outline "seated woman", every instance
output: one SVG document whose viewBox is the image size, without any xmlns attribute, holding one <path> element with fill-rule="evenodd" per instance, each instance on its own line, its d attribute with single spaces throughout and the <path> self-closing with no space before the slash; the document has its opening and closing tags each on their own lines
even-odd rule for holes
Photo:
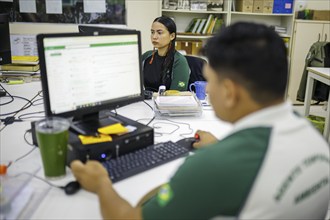
<svg viewBox="0 0 330 220">
<path fill-rule="evenodd" d="M 186 91 L 187 89 L 189 79 L 190 71 L 186 58 L 181 54 L 175 50 L 176 26 L 174 22 L 171 18 L 164 16 L 155 19 L 152 24 L 151 31 L 151 40 L 154 47 L 153 51 L 149 51 L 145 52 L 142 56 L 142 66 L 144 74 L 144 85 L 146 90 L 157 91 L 160 85 L 165 85 L 167 90 L 173 90 Z"/>
</svg>

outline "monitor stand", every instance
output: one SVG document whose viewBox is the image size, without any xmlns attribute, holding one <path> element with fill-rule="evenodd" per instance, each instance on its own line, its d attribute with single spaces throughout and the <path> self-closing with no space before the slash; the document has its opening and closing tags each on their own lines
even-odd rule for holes
<svg viewBox="0 0 330 220">
<path fill-rule="evenodd" d="M 91 136 L 95 136 L 98 134 L 97 129 L 103 127 L 114 124 L 118 123 L 122 123 L 121 121 L 114 116 L 106 115 L 108 114 L 102 114 L 96 113 L 94 114 L 85 115 L 83 116 L 74 118 L 72 123 L 71 124 L 70 129 L 79 134 Z"/>
</svg>

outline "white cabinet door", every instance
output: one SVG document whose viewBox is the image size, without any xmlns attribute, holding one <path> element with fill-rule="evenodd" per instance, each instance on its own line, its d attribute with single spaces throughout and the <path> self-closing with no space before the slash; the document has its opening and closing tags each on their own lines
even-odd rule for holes
<svg viewBox="0 0 330 220">
<path fill-rule="evenodd" d="M 325 25 L 324 23 L 323 30 L 322 39 L 321 37 L 322 41 L 325 41 L 330 42 L 330 23 L 326 23 Z"/>
<path fill-rule="evenodd" d="M 305 59 L 311 45 L 318 40 L 319 35 L 322 36 L 324 24 L 322 23 L 308 23 L 296 21 L 294 31 L 293 41 L 293 45 L 291 57 L 291 64 L 289 80 L 288 94 L 288 98 L 294 103 L 298 103 L 296 100 L 297 91 L 298 91 L 301 78 L 304 68 L 305 63 Z"/>
</svg>

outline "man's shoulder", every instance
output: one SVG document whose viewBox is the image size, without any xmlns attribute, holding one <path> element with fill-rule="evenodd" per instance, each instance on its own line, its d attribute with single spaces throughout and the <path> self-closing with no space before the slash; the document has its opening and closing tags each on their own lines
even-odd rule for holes
<svg viewBox="0 0 330 220">
<path fill-rule="evenodd" d="M 193 164 L 199 164 L 201 163 L 206 165 L 214 166 L 214 164 L 218 164 L 227 169 L 235 168 L 238 165 L 245 161 L 249 161 L 251 162 L 250 158 L 253 157 L 255 158 L 254 163 L 260 164 L 264 157 L 268 149 L 270 141 L 272 131 L 272 127 L 257 127 L 253 128 L 250 128 L 238 131 L 229 135 L 223 139 L 211 145 L 205 147 L 196 151 L 195 157 L 193 161 L 190 162 Z"/>
<path fill-rule="evenodd" d="M 226 137 L 220 141 L 214 144 L 215 149 L 219 148 L 219 150 L 234 150 L 242 148 L 247 151 L 246 146 L 256 146 L 264 148 L 268 147 L 269 142 L 273 128 L 269 126 L 257 126 L 259 127 L 255 127 L 247 128 L 233 132 Z"/>
</svg>

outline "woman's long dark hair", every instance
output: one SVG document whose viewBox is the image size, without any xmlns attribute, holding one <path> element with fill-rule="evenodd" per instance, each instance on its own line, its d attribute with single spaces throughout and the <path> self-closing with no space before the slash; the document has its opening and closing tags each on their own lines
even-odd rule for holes
<svg viewBox="0 0 330 220">
<path fill-rule="evenodd" d="M 168 73 L 171 73 L 172 66 L 174 61 L 174 55 L 176 51 L 175 49 L 176 33 L 176 25 L 174 21 L 169 17 L 165 16 L 160 16 L 162 17 L 158 17 L 152 22 L 158 22 L 162 24 L 166 27 L 170 34 L 174 33 L 175 35 L 174 39 L 172 40 L 171 41 L 168 47 L 164 62 L 162 65 L 161 72 L 161 76 L 162 82 L 165 86 L 166 82 Z"/>
</svg>

